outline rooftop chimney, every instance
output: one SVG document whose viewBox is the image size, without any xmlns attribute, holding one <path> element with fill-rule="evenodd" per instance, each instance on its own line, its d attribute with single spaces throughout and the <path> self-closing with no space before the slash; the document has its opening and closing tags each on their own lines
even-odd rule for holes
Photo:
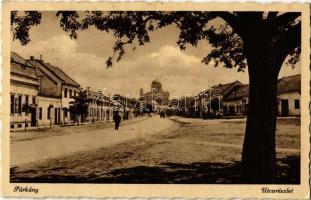
<svg viewBox="0 0 311 200">
<path fill-rule="evenodd" d="M 33 60 L 34 58 L 34 56 L 30 56 L 30 60 Z"/>
<path fill-rule="evenodd" d="M 42 55 L 40 53 L 40 59 L 42 62 Z"/>
<path fill-rule="evenodd" d="M 87 95 L 89 95 L 90 89 L 90 87 L 86 87 L 87 89 Z"/>
</svg>

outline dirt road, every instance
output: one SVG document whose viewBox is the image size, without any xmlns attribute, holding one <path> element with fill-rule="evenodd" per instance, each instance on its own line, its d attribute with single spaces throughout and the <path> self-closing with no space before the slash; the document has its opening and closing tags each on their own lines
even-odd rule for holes
<svg viewBox="0 0 311 200">
<path fill-rule="evenodd" d="M 100 137 L 110 141 L 95 141 L 82 140 L 86 133 L 80 133 L 84 136 L 77 139 L 66 136 L 65 138 L 72 148 L 77 148 L 73 142 L 78 142 L 81 151 L 67 155 L 60 156 L 55 159 L 48 159 L 22 165 L 11 167 L 11 182 L 43 182 L 80 183 L 204 183 L 239 183 L 241 153 L 245 126 L 245 119 L 229 120 L 205 120 L 174 117 L 170 119 L 151 118 L 140 124 L 145 126 L 132 130 L 130 125 L 123 128 L 123 134 L 108 133 L 102 134 L 104 130 L 92 133 L 93 140 Z M 288 184 L 299 183 L 300 171 L 300 119 L 282 119 L 278 120 L 276 137 L 277 149 L 278 183 L 284 183 Z M 94 146 L 85 146 L 82 144 L 91 144 L 94 142 Z M 60 152 L 69 151 L 63 148 Z M 124 137 L 124 139 L 118 139 L 114 137 Z M 135 130 L 140 130 L 136 134 Z M 68 145 L 64 141 L 63 145 Z"/>
<path fill-rule="evenodd" d="M 11 152 L 11 166 L 21 165 L 27 163 L 41 161 L 45 159 L 50 159 L 68 155 L 83 151 L 89 151 L 118 144 L 134 139 L 143 139 L 147 140 L 149 135 L 156 134 L 166 129 L 174 124 L 174 122 L 167 120 L 163 120 L 158 117 L 151 117 L 133 124 L 129 124 L 124 126 L 121 125 L 120 129 L 117 131 L 113 128 L 93 129 L 89 129 L 86 127 L 77 131 L 74 126 L 70 132 L 70 127 L 66 127 L 67 134 L 63 134 L 50 137 L 44 137 L 34 138 L 27 140 L 22 140 L 12 141 L 10 146 Z"/>
</svg>

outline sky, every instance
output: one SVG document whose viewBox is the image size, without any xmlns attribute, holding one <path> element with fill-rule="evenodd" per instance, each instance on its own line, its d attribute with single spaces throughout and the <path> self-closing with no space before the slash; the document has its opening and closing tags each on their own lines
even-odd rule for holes
<svg viewBox="0 0 311 200">
<path fill-rule="evenodd" d="M 214 67 L 212 62 L 208 65 L 201 63 L 202 58 L 210 52 L 211 48 L 210 44 L 206 41 L 200 41 L 197 47 L 188 46 L 185 51 L 181 51 L 176 43 L 178 38 L 178 28 L 171 26 L 150 33 L 151 42 L 142 46 L 138 46 L 135 51 L 132 51 L 133 46 L 127 47 L 125 55 L 120 62 L 115 62 L 112 68 L 107 69 L 105 63 L 108 57 L 113 54 L 113 45 L 116 39 L 110 34 L 99 31 L 92 27 L 84 31 L 79 31 L 77 39 L 70 39 L 67 33 L 60 28 L 58 19 L 55 12 L 50 11 L 42 12 L 42 17 L 41 24 L 30 29 L 30 36 L 31 42 L 24 46 L 21 45 L 19 41 L 12 41 L 10 49 L 28 60 L 31 55 L 38 59 L 41 54 L 44 61 L 60 68 L 77 82 L 84 88 L 89 87 L 94 91 L 102 91 L 106 94 L 115 94 L 128 95 L 132 97 L 138 97 L 140 87 L 146 92 L 150 90 L 150 84 L 155 79 L 159 80 L 162 84 L 163 90 L 170 92 L 170 99 L 185 96 L 195 95 L 214 84 L 224 84 L 238 80 L 244 84 L 248 84 L 248 74 L 246 69 L 245 72 L 237 72 L 237 69 L 227 69 L 223 67 Z M 292 75 L 300 73 L 300 64 L 299 62 L 293 70 L 291 66 L 283 65 L 279 77 Z"/>
</svg>

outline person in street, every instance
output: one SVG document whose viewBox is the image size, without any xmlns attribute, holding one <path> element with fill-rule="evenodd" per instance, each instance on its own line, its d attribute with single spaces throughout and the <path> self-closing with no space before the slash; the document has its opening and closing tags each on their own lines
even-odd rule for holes
<svg viewBox="0 0 311 200">
<path fill-rule="evenodd" d="M 121 116 L 120 116 L 119 112 L 116 112 L 115 116 L 114 114 L 114 120 L 113 118 L 115 125 L 115 130 L 118 130 L 121 120 Z"/>
</svg>

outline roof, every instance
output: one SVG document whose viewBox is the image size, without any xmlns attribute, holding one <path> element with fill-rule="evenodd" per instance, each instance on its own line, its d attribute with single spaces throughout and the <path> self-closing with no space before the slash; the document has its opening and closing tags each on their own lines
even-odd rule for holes
<svg viewBox="0 0 311 200">
<path fill-rule="evenodd" d="M 301 90 L 301 74 L 297 74 L 292 76 L 284 77 L 278 80 L 278 85 L 277 90 L 278 94 L 282 93 L 299 92 L 300 94 Z"/>
<path fill-rule="evenodd" d="M 49 69 L 54 71 L 56 75 L 57 76 L 64 81 L 65 84 L 68 84 L 76 87 L 80 87 L 80 85 L 76 82 L 64 72 L 60 69 L 59 68 L 48 63 L 43 63 L 45 66 L 49 68 Z"/>
<path fill-rule="evenodd" d="M 280 94 L 282 93 L 299 92 L 300 94 L 301 90 L 301 75 L 299 74 L 291 76 L 285 77 L 284 77 L 278 80 L 277 93 Z M 239 87 L 234 90 L 227 96 L 226 100 L 233 100 L 240 99 L 244 97 L 248 97 L 249 87 L 249 85 L 244 85 Z"/>
<path fill-rule="evenodd" d="M 156 79 L 152 81 L 152 84 L 160 84 L 161 86 L 161 82 L 157 79 Z"/>
<path fill-rule="evenodd" d="M 111 102 L 111 99 L 107 96 L 106 96 L 103 94 L 102 93 L 89 90 L 88 93 L 88 98 L 92 99 L 96 99 L 97 97 L 97 100 L 102 100 L 107 102 Z"/>
<path fill-rule="evenodd" d="M 249 85 L 243 85 L 238 87 L 230 93 L 226 98 L 226 100 L 233 100 L 240 99 L 244 97 L 248 97 L 249 93 L 248 95 L 249 91 Z"/>
<path fill-rule="evenodd" d="M 21 56 L 14 52 L 11 52 L 11 57 L 10 72 L 21 76 L 24 77 L 29 78 L 35 81 L 37 81 L 38 78 L 35 69 L 35 67 L 29 63 L 23 58 Z"/>
<path fill-rule="evenodd" d="M 62 80 L 64 84 L 70 85 L 76 87 L 80 87 L 80 85 L 76 82 L 64 72 L 59 68 L 48 63 L 43 62 L 42 60 L 32 59 L 31 58 L 30 62 L 34 62 L 38 64 L 38 63 L 46 68 L 53 74 L 61 80 Z"/>
<path fill-rule="evenodd" d="M 225 96 L 229 95 L 231 90 L 235 88 L 235 87 L 242 86 L 242 83 L 238 81 L 235 81 L 230 83 L 224 84 L 220 84 L 212 86 L 210 91 L 210 89 L 208 89 L 204 91 L 199 93 L 197 96 L 200 96 L 204 94 L 206 95 L 210 95 L 210 92 L 212 93 L 212 97 L 214 95 L 221 95 Z"/>
<path fill-rule="evenodd" d="M 27 65 L 27 61 L 19 55 L 17 53 L 13 52 L 11 52 L 11 59 L 12 59 L 16 62 L 22 64 Z"/>
</svg>

